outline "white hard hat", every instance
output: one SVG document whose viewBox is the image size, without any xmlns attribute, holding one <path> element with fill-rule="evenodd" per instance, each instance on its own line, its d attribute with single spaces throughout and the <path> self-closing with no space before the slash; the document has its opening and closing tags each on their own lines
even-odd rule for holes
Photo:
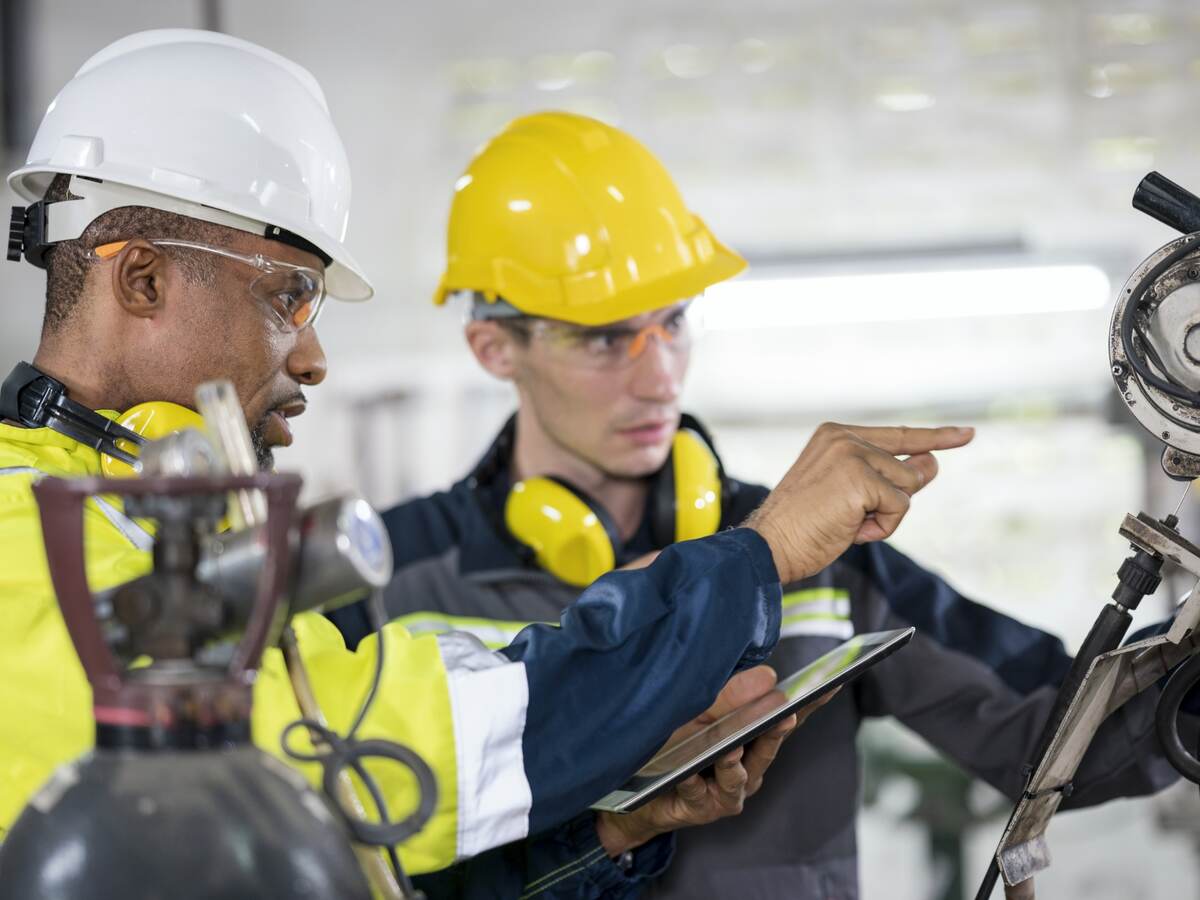
<svg viewBox="0 0 1200 900">
<path fill-rule="evenodd" d="M 107 210 L 132 205 L 158 208 L 237 228 L 301 247 L 327 258 L 326 285 L 329 294 L 343 300 L 368 300 L 373 289 L 343 244 L 348 219 L 351 188 L 348 160 L 318 83 L 306 69 L 258 45 L 222 34 L 192 29 L 166 29 L 136 33 L 117 41 L 90 58 L 50 104 L 35 137 L 25 165 L 8 176 L 9 185 L 27 201 L 40 201 L 53 177 L 58 173 L 73 175 L 71 191 L 84 199 L 42 205 L 36 221 L 23 221 L 27 248 L 31 232 L 42 245 L 76 238 L 91 221 Z M 22 224 L 14 220 L 14 238 L 19 239 Z"/>
</svg>

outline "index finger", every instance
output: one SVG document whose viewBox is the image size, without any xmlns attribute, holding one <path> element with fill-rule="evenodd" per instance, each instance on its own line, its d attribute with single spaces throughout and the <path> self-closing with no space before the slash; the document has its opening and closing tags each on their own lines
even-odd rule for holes
<svg viewBox="0 0 1200 900">
<path fill-rule="evenodd" d="M 859 426 L 847 425 L 842 427 L 873 445 L 894 455 L 927 453 L 931 451 L 958 448 L 968 443 L 974 438 L 974 427 L 943 426 L 934 428 L 901 426 Z"/>
</svg>

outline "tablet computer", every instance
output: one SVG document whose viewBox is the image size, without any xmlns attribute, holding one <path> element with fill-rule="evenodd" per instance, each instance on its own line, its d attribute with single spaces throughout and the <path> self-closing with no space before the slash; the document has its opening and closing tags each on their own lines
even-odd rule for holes
<svg viewBox="0 0 1200 900">
<path fill-rule="evenodd" d="M 618 789 L 610 793 L 593 805 L 593 809 L 618 813 L 630 813 L 677 783 L 710 766 L 724 753 L 749 742 L 781 720 L 819 699 L 831 690 L 847 683 L 909 642 L 916 629 L 909 628 L 857 635 L 781 680 L 774 691 L 731 712 L 694 734 L 662 750 Z"/>
</svg>

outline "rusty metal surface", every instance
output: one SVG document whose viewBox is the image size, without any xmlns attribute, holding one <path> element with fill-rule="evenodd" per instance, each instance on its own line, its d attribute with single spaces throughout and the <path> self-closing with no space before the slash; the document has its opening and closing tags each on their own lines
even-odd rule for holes
<svg viewBox="0 0 1200 900">
<path fill-rule="evenodd" d="M 1165 634 L 1134 643 L 1098 657 L 1089 670 L 1046 754 L 1031 780 L 1002 838 L 996 857 L 1007 885 L 1013 885 L 1028 878 L 1050 865 L 1049 852 L 1043 852 L 1045 832 L 1094 737 L 1103 721 L 1137 694 L 1153 685 L 1178 663 L 1200 651 L 1200 643 L 1190 636 L 1179 644 L 1171 643 Z"/>
<path fill-rule="evenodd" d="M 1044 837 L 1040 836 L 1028 841 L 1008 847 L 1001 852 L 999 858 L 1001 872 L 1005 882 L 1006 888 L 1023 883 L 1030 879 L 1037 873 L 1049 867 L 1052 861 L 1048 847 Z"/>
</svg>

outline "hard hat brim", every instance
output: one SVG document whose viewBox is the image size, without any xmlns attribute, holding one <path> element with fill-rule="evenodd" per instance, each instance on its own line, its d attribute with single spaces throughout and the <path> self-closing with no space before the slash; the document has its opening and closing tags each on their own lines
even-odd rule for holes
<svg viewBox="0 0 1200 900">
<path fill-rule="evenodd" d="M 603 297 L 587 303 L 568 303 L 559 298 L 548 298 L 544 295 L 522 296 L 520 289 L 497 292 L 499 297 L 526 315 L 549 318 L 586 326 L 602 325 L 644 314 L 699 295 L 711 286 L 734 277 L 747 268 L 747 261 L 732 250 L 714 241 L 713 255 L 705 262 L 623 290 L 616 296 Z M 433 298 L 435 304 L 442 305 L 451 294 L 463 291 L 494 292 L 491 285 L 469 283 L 469 279 L 458 278 L 451 268 L 443 277 Z"/>
<path fill-rule="evenodd" d="M 329 296 L 344 302 L 361 302 L 370 299 L 374 292 L 361 267 L 348 252 L 343 244 L 312 228 L 296 228 L 295 233 L 327 253 L 332 260 L 325 270 L 325 286 Z M 138 183 L 140 179 L 115 177 L 93 168 L 58 166 L 52 168 L 42 164 L 28 164 L 11 173 L 7 179 L 10 188 L 29 203 L 41 200 L 55 175 L 77 175 L 125 185 L 129 187 L 154 192 L 153 187 Z M 260 223 L 265 228 L 272 223 L 265 222 L 255 215 L 256 211 L 233 203 L 219 205 L 210 199 L 188 197 L 181 191 L 175 199 L 188 203 L 193 203 Z M 221 222 L 245 231 L 241 226 Z M 145 205 L 154 206 L 152 200 Z"/>
</svg>

